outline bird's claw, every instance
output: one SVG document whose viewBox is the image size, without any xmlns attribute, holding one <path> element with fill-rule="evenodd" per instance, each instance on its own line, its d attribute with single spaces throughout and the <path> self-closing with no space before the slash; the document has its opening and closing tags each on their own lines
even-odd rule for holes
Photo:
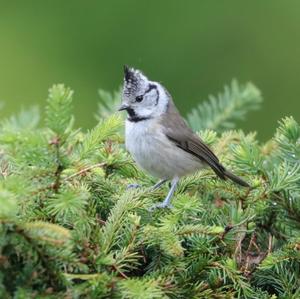
<svg viewBox="0 0 300 299">
<path fill-rule="evenodd" d="M 127 185 L 127 188 L 125 189 L 136 189 L 142 187 L 138 184 L 131 184 Z"/>
<path fill-rule="evenodd" d="M 173 208 L 173 205 L 170 203 L 160 202 L 162 203 L 158 203 L 154 205 L 147 210 L 150 212 L 152 212 L 157 209 L 162 209 L 166 208 L 171 209 Z"/>
</svg>

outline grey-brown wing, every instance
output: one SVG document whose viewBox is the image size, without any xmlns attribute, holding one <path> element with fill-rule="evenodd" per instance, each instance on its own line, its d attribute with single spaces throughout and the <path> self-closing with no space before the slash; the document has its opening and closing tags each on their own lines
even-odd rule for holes
<svg viewBox="0 0 300 299">
<path fill-rule="evenodd" d="M 207 163 L 214 171 L 221 178 L 225 179 L 225 174 L 224 176 L 225 168 L 220 164 L 219 160 L 206 144 L 200 139 L 197 135 L 186 132 L 188 134 L 177 134 L 167 129 L 166 135 L 170 141 L 174 142 L 175 145 L 181 149 L 200 159 L 203 162 Z"/>
<path fill-rule="evenodd" d="M 179 114 L 176 108 L 172 105 L 169 109 L 168 113 L 164 116 L 162 120 L 166 136 L 171 141 L 177 146 L 181 149 L 200 159 L 202 162 L 206 162 L 214 171 L 217 175 L 224 179 L 225 179 L 225 168 L 220 164 L 219 160 L 216 156 L 206 144 L 189 128 Z"/>
<path fill-rule="evenodd" d="M 216 156 L 206 144 L 188 127 L 183 119 L 180 115 L 175 106 L 170 95 L 170 99 L 167 111 L 161 118 L 161 122 L 166 134 L 167 138 L 175 144 L 179 148 L 187 152 L 208 164 L 220 178 L 224 179 L 228 178 L 234 182 L 242 186 L 247 187 L 251 186 L 246 182 L 226 169 L 220 164 L 219 160 Z"/>
</svg>

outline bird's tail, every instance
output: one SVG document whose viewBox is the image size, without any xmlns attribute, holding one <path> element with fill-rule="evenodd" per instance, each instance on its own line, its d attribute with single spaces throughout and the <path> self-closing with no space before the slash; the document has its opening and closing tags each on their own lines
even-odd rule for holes
<svg viewBox="0 0 300 299">
<path fill-rule="evenodd" d="M 216 156 L 215 159 L 216 160 L 211 159 L 207 159 L 206 161 L 208 164 L 213 170 L 221 179 L 226 180 L 227 178 L 243 187 L 251 187 L 250 185 L 239 177 L 235 175 L 224 167 L 219 161 Z"/>
<path fill-rule="evenodd" d="M 223 173 L 226 178 L 228 178 L 234 182 L 244 187 L 250 187 L 250 185 L 246 182 L 226 169 L 225 170 Z"/>
</svg>

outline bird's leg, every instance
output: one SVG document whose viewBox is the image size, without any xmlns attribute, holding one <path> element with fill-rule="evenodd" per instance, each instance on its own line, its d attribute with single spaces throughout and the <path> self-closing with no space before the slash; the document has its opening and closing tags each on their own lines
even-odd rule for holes
<svg viewBox="0 0 300 299">
<path fill-rule="evenodd" d="M 171 203 L 171 199 L 173 195 L 175 190 L 176 190 L 177 184 L 179 180 L 179 177 L 174 177 L 171 184 L 171 187 L 168 194 L 164 200 L 164 201 L 155 205 L 150 208 L 150 211 L 152 211 L 156 209 L 157 208 L 170 208 L 172 207 Z"/>
<path fill-rule="evenodd" d="M 163 179 L 161 180 L 155 184 L 155 185 L 151 187 L 152 192 L 153 191 L 157 189 L 167 181 L 167 179 Z"/>
</svg>

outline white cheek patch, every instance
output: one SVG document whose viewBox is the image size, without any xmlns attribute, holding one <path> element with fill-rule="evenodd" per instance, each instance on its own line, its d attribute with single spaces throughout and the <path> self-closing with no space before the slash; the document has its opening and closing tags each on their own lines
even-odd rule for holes
<svg viewBox="0 0 300 299">
<path fill-rule="evenodd" d="M 169 99 L 163 88 L 157 83 L 155 83 L 155 88 L 154 88 L 148 93 L 144 96 L 144 100 L 136 105 L 135 105 L 134 109 L 137 114 L 141 117 L 149 117 L 151 118 L 158 117 L 167 111 L 168 103 Z"/>
<path fill-rule="evenodd" d="M 158 104 L 159 100 L 159 92 L 158 87 L 157 85 L 150 82 L 147 87 L 146 91 L 144 93 L 144 104 L 150 106 L 155 106 Z"/>
</svg>

